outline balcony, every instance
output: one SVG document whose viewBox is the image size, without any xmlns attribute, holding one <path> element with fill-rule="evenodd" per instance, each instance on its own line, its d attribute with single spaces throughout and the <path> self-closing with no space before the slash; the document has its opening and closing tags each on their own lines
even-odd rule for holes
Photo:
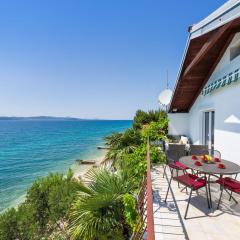
<svg viewBox="0 0 240 240">
<path fill-rule="evenodd" d="M 206 196 L 205 187 L 193 193 L 189 207 L 187 219 L 184 219 L 184 216 L 189 196 L 189 192 L 176 182 L 172 181 L 169 194 L 166 202 L 164 202 L 171 174 L 169 169 L 167 168 L 165 177 L 163 177 L 163 166 L 160 165 L 150 166 L 150 154 L 148 150 L 147 159 L 148 166 L 146 176 L 143 181 L 140 193 L 138 197 L 139 205 L 139 210 L 142 216 L 142 220 L 139 224 L 137 230 L 131 239 L 162 240 L 176 240 L 191 239 L 198 240 L 234 240 L 239 239 L 240 233 L 240 205 L 235 203 L 233 200 L 229 201 L 229 196 L 223 190 L 223 196 L 219 210 L 217 210 L 217 206 L 220 195 L 220 188 L 218 184 L 211 184 L 212 207 L 210 210 L 206 203 Z M 239 195 L 234 194 L 234 197 L 238 202 L 240 199 Z"/>
<path fill-rule="evenodd" d="M 240 205 L 235 203 L 233 200 L 229 201 L 229 196 L 223 192 L 223 196 L 220 208 L 216 210 L 220 194 L 220 189 L 218 184 L 211 184 L 211 188 L 213 207 L 212 209 L 208 209 L 206 202 L 206 198 L 204 189 L 201 189 L 193 194 L 190 204 L 188 213 L 188 217 L 185 221 L 184 216 L 183 218 L 186 209 L 189 193 L 187 194 L 185 189 L 180 185 L 178 189 L 178 184 L 174 181 L 172 181 L 169 195 L 166 204 L 164 201 L 170 177 L 170 171 L 167 169 L 167 177 L 163 178 L 163 166 L 156 166 L 151 169 L 151 171 L 153 194 L 153 215 L 155 238 L 157 240 L 180 240 L 184 239 L 205 240 L 233 240 L 239 239 L 240 233 Z M 233 196 L 238 200 L 240 200 L 236 194 Z"/>
</svg>

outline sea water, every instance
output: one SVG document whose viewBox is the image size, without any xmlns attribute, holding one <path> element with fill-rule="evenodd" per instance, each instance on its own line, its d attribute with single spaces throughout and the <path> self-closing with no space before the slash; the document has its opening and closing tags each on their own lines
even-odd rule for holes
<svg viewBox="0 0 240 240">
<path fill-rule="evenodd" d="M 25 193 L 35 179 L 46 175 L 50 172 L 60 172 L 65 173 L 74 163 L 76 159 L 86 159 L 93 160 L 103 155 L 103 151 L 97 149 L 97 145 L 104 145 L 104 137 L 114 132 L 123 131 L 131 126 L 131 121 L 118 121 L 78 120 L 1 120 L 0 123 L 0 212 L 9 207 L 17 205 L 17 203 L 23 201 Z"/>
</svg>

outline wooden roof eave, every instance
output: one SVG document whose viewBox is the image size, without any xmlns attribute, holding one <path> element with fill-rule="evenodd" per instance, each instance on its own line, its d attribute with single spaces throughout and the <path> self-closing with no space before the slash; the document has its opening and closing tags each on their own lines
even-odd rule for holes
<svg viewBox="0 0 240 240">
<path fill-rule="evenodd" d="M 174 92 L 169 108 L 169 112 L 174 112 L 173 110 L 178 106 L 178 112 L 188 112 L 191 108 L 209 78 L 214 70 L 232 39 L 235 33 L 240 30 L 240 17 L 216 29 L 197 38 L 191 39 L 190 36 L 188 41 L 187 46 L 178 76 L 178 80 L 175 87 Z M 186 98 L 184 91 L 184 86 L 186 90 L 187 89 L 191 89 L 191 86 L 186 88 L 186 83 L 192 86 L 193 92 L 191 97 L 188 96 L 189 99 L 185 99 L 185 104 L 179 98 L 182 92 L 181 98 Z M 196 73 L 201 68 L 205 70 L 205 72 L 200 72 L 198 76 L 194 76 L 194 72 Z M 204 69 L 204 58 L 206 63 L 211 62 Z M 182 102 L 182 107 L 175 103 Z M 195 79 L 192 82 L 188 79 Z"/>
</svg>

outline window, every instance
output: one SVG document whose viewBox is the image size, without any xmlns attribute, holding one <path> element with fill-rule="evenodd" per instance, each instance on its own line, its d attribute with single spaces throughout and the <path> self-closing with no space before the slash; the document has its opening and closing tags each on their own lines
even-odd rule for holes
<svg viewBox="0 0 240 240">
<path fill-rule="evenodd" d="M 207 145 L 209 148 L 210 149 L 214 149 L 214 128 L 215 112 L 213 111 L 205 111 L 203 115 L 203 144 Z"/>
<path fill-rule="evenodd" d="M 239 41 L 236 45 L 230 48 L 230 61 L 234 60 L 234 59 L 240 55 L 240 43 Z"/>
</svg>

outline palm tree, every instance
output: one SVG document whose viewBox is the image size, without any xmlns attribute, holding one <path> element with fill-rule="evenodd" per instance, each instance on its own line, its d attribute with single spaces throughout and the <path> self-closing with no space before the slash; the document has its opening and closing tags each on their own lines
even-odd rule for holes
<svg viewBox="0 0 240 240">
<path fill-rule="evenodd" d="M 106 144 L 109 148 L 109 150 L 106 155 L 106 160 L 107 160 L 111 161 L 113 166 L 117 166 L 116 165 L 117 160 L 121 160 L 122 156 L 125 154 L 132 153 L 140 144 L 141 146 L 142 140 L 141 133 L 137 130 L 130 128 L 131 129 L 127 129 L 124 133 L 113 133 L 112 135 L 108 136 L 105 138 L 106 142 Z"/>
<path fill-rule="evenodd" d="M 89 186 L 84 186 L 82 183 L 81 189 L 72 207 L 70 215 L 70 231 L 72 239 L 94 240 L 105 239 L 124 239 L 124 235 L 128 233 L 129 229 L 125 222 L 123 212 L 124 210 L 122 201 L 124 194 L 129 193 L 132 191 L 131 179 L 127 179 L 126 176 L 110 172 L 105 169 L 92 169 L 87 176 L 91 182 Z"/>
<path fill-rule="evenodd" d="M 160 122 L 166 118 L 167 118 L 167 114 L 165 111 L 161 110 L 151 110 L 147 112 L 140 110 L 138 110 L 135 115 L 133 122 L 133 128 L 136 129 L 141 129 L 145 126 L 151 123 L 152 122 Z"/>
</svg>

